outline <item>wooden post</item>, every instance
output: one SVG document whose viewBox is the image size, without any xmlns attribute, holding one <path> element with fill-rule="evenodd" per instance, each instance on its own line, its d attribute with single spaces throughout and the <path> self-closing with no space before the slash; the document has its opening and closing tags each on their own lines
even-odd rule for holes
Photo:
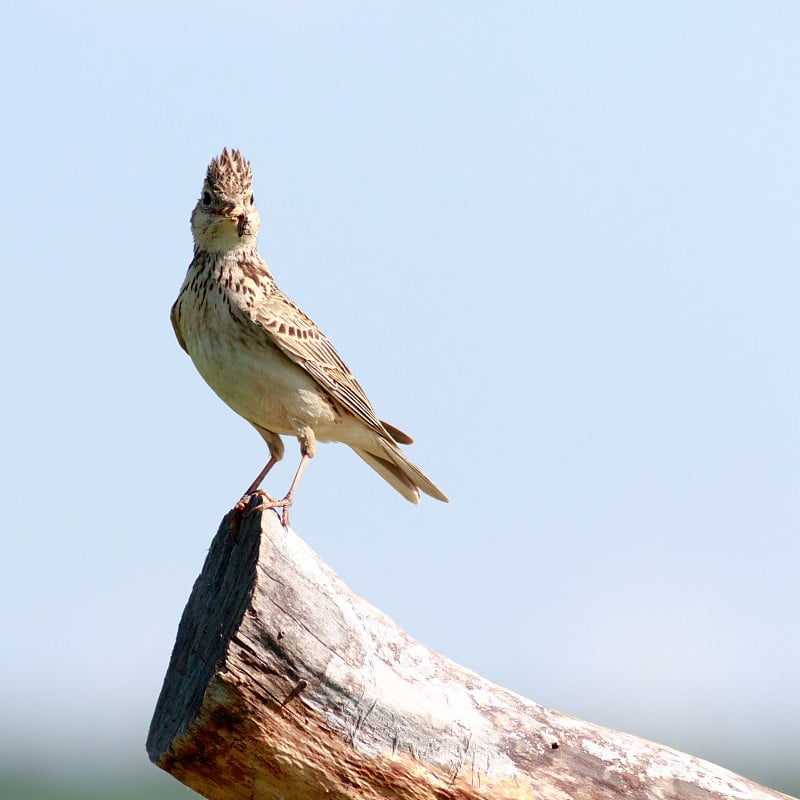
<svg viewBox="0 0 800 800">
<path fill-rule="evenodd" d="M 274 513 L 246 510 L 235 527 L 231 512 L 224 518 L 182 617 L 172 657 L 151 725 L 146 748 L 152 761 L 210 800 L 294 800 L 384 798 L 416 800 L 465 800 L 469 798 L 569 799 L 634 798 L 638 800 L 762 800 L 786 797 L 721 768 L 674 750 L 550 710 L 491 683 L 411 639 L 379 611 L 354 594 L 294 533 L 283 529 Z"/>
</svg>

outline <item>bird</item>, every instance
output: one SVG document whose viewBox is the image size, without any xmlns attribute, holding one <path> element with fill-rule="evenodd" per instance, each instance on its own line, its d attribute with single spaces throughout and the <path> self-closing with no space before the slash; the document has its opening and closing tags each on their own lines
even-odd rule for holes
<svg viewBox="0 0 800 800">
<path fill-rule="evenodd" d="M 311 318 L 279 289 L 256 244 L 261 220 L 255 203 L 251 165 L 237 149 L 226 148 L 209 164 L 200 195 L 190 217 L 195 252 L 170 315 L 176 338 L 208 385 L 226 404 L 255 428 L 266 444 L 271 457 L 234 507 L 241 512 L 255 493 L 262 498 L 256 510 L 281 509 L 282 526 L 289 528 L 289 514 L 301 476 L 316 453 L 316 442 L 342 442 L 351 448 L 410 503 L 420 502 L 420 491 L 442 502 L 449 502 L 445 495 L 398 447 L 414 443 L 410 436 L 378 418 L 366 394 L 340 355 Z M 278 499 L 259 488 L 267 475 L 285 453 L 281 436 L 295 436 L 299 443 L 301 460 L 286 495 Z"/>
</svg>

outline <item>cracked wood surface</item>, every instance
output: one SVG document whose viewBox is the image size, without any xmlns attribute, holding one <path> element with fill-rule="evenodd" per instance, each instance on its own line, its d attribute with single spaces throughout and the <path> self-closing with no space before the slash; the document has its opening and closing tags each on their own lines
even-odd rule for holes
<svg viewBox="0 0 800 800">
<path fill-rule="evenodd" d="M 541 706 L 493 684 L 413 640 L 384 615 L 355 594 L 293 532 L 284 530 L 273 512 L 246 511 L 235 531 L 230 512 L 223 520 L 185 610 L 146 745 L 152 761 L 210 800 L 352 798 L 458 799 L 463 798 L 599 799 L 763 800 L 787 797 L 717 766 L 660 745 L 576 719 Z"/>
</svg>

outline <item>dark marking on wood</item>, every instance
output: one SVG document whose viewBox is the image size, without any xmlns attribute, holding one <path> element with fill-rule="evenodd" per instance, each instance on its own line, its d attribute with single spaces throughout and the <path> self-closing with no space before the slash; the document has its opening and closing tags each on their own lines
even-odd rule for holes
<svg viewBox="0 0 800 800">
<path fill-rule="evenodd" d="M 292 690 L 289 694 L 281 704 L 281 708 L 285 707 L 291 701 L 302 693 L 308 686 L 308 682 L 304 679 L 300 679 Z"/>
</svg>

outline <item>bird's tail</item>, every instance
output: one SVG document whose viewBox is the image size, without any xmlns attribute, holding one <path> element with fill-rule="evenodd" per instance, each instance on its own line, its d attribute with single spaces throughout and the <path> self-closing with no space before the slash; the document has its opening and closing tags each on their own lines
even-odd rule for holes
<svg viewBox="0 0 800 800">
<path fill-rule="evenodd" d="M 353 448 L 358 455 L 409 501 L 415 504 L 419 503 L 420 497 L 420 490 L 430 496 L 443 502 L 448 502 L 448 499 L 422 471 L 406 457 L 393 442 L 375 438 L 375 449 L 380 450 L 380 454 L 357 448 Z"/>
</svg>

